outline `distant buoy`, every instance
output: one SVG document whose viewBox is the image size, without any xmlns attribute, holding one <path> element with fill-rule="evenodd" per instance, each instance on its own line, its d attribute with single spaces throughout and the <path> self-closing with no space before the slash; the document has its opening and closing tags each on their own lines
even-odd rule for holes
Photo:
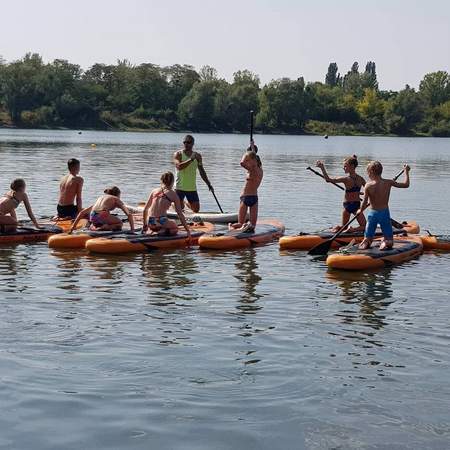
<svg viewBox="0 0 450 450">
<path fill-rule="evenodd" d="M 328 139 L 328 135 L 326 135 L 325 134 L 324 139 Z"/>
<path fill-rule="evenodd" d="M 83 133 L 80 131 L 77 133 L 80 135 Z"/>
<path fill-rule="evenodd" d="M 96 148 L 97 147 L 96 144 L 92 143 L 91 146 L 91 148 Z"/>
</svg>

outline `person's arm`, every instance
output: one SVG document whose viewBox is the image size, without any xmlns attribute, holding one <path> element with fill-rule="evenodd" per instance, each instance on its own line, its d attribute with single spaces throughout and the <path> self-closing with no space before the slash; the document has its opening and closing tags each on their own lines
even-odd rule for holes
<svg viewBox="0 0 450 450">
<path fill-rule="evenodd" d="M 189 240 L 191 236 L 190 230 L 188 226 L 183 212 L 181 207 L 181 203 L 179 199 L 178 195 L 174 194 L 176 195 L 171 195 L 170 198 L 174 204 L 176 212 L 177 212 L 179 218 L 187 233 Z"/>
<path fill-rule="evenodd" d="M 391 181 L 391 185 L 398 188 L 408 188 L 410 185 L 410 175 L 409 177 L 410 168 L 409 166 L 405 164 L 404 166 L 405 176 L 405 181 L 403 182 Z"/>
<path fill-rule="evenodd" d="M 362 213 L 369 205 L 369 196 L 368 191 L 366 188 L 364 191 L 364 195 L 362 203 L 359 209 L 356 213 L 356 216 Z"/>
<path fill-rule="evenodd" d="M 214 189 L 210 182 L 206 173 L 203 166 L 202 159 L 201 155 L 198 153 L 196 153 L 196 158 L 198 162 L 198 167 L 199 173 L 201 177 L 207 186 L 210 191 L 214 192 Z"/>
<path fill-rule="evenodd" d="M 10 213 L 9 213 L 12 218 L 17 222 L 18 222 L 16 213 L 14 209 L 12 209 Z"/>
<path fill-rule="evenodd" d="M 76 204 L 78 212 L 80 212 L 82 209 L 82 190 L 84 182 L 83 178 L 79 177 L 79 179 L 77 185 Z"/>
<path fill-rule="evenodd" d="M 23 201 L 28 215 L 31 220 L 35 226 L 37 228 L 41 228 L 41 227 L 37 221 L 33 213 L 27 194 L 24 194 L 24 196 Z"/>
<path fill-rule="evenodd" d="M 133 216 L 129 210 L 123 202 L 119 199 L 118 198 L 117 205 L 116 203 L 117 208 L 121 209 L 127 217 L 130 225 L 130 228 L 131 232 L 134 232 L 134 220 Z"/>
<path fill-rule="evenodd" d="M 69 231 L 68 230 L 68 234 L 72 234 L 73 230 L 77 228 L 76 227 L 81 219 L 88 216 L 90 213 L 93 207 L 93 205 L 89 207 L 84 209 L 79 212 Z"/>
<path fill-rule="evenodd" d="M 145 233 L 148 229 L 148 211 L 151 206 L 153 199 L 153 191 L 152 191 L 145 205 L 143 212 L 143 222 L 142 233 Z"/>
<path fill-rule="evenodd" d="M 194 151 L 190 159 L 187 160 L 182 162 L 181 159 L 181 152 L 178 151 L 174 153 L 173 162 L 177 170 L 181 171 L 182 170 L 189 166 L 196 158 L 196 154 Z"/>
<path fill-rule="evenodd" d="M 347 177 L 337 177 L 333 178 L 328 175 L 327 171 L 323 162 L 321 161 L 317 161 L 316 163 L 316 167 L 320 168 L 322 172 L 324 178 L 326 182 L 331 183 L 345 183 Z"/>
</svg>

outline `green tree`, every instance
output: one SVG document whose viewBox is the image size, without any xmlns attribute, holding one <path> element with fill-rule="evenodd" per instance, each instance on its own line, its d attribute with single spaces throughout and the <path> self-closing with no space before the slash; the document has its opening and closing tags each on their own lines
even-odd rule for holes
<svg viewBox="0 0 450 450">
<path fill-rule="evenodd" d="M 443 71 L 438 71 L 436 72 L 430 73 L 424 76 L 423 80 L 421 81 L 419 91 L 429 106 L 434 107 L 449 100 L 450 100 L 450 76 L 447 72 Z"/>
<path fill-rule="evenodd" d="M 304 80 L 302 77 L 296 80 L 292 80 L 285 78 L 271 82 L 262 89 L 259 96 L 260 108 L 256 118 L 256 122 L 258 126 L 265 130 L 272 131 L 279 131 L 302 132 L 304 128 L 307 117 L 307 109 Z"/>
<path fill-rule="evenodd" d="M 194 131 L 209 131 L 214 129 L 214 120 L 213 122 L 215 96 L 217 92 L 217 81 L 211 80 L 196 83 L 180 103 L 178 110 L 178 115 L 182 125 Z"/>
<path fill-rule="evenodd" d="M 328 69 L 325 79 L 325 84 L 331 87 L 339 86 L 340 82 L 340 75 L 338 72 L 338 67 L 336 63 L 330 63 Z"/>
<path fill-rule="evenodd" d="M 406 85 L 405 89 L 399 92 L 393 99 L 389 100 L 386 107 L 385 118 L 386 125 L 389 131 L 396 134 L 405 135 L 411 134 L 413 131 L 415 126 L 421 121 L 424 116 L 424 109 L 423 102 L 419 94 L 415 92 L 415 90 Z"/>
</svg>

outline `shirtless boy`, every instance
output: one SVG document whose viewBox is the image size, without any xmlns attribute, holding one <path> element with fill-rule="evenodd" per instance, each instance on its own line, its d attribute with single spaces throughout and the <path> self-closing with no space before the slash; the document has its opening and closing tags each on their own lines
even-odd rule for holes
<svg viewBox="0 0 450 450">
<path fill-rule="evenodd" d="M 68 161 L 67 166 L 68 164 L 69 173 L 62 178 L 60 184 L 60 194 L 57 209 L 57 216 L 59 219 L 68 218 L 75 219 L 77 215 L 82 209 L 82 196 L 83 178 L 78 175 L 80 171 L 80 161 L 73 158 Z"/>
<path fill-rule="evenodd" d="M 403 188 L 408 188 L 410 185 L 410 179 L 409 175 L 410 169 L 409 165 L 404 164 L 405 178 L 405 182 L 399 182 L 382 178 L 383 165 L 377 161 L 371 161 L 367 167 L 367 172 L 370 180 L 365 184 L 364 198 L 361 207 L 355 215 L 361 214 L 370 203 L 371 208 L 368 214 L 364 240 L 359 245 L 359 249 L 367 249 L 371 246 L 378 223 L 380 225 L 383 235 L 383 241 L 380 246 L 380 250 L 389 249 L 393 247 L 393 232 L 389 209 L 389 202 L 390 192 L 392 187 Z"/>
<path fill-rule="evenodd" d="M 240 205 L 238 215 L 238 223 L 233 224 L 229 224 L 229 229 L 236 229 L 250 233 L 255 231 L 258 214 L 258 195 L 257 191 L 262 181 L 263 175 L 262 163 L 259 157 L 255 151 L 247 151 L 244 155 L 240 163 L 243 168 L 247 170 L 246 181 L 240 197 Z M 249 210 L 250 221 L 245 223 L 247 212 Z"/>
</svg>

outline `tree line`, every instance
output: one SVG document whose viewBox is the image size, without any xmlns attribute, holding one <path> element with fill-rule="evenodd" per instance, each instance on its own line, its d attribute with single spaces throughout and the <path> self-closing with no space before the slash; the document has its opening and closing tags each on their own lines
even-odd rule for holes
<svg viewBox="0 0 450 450">
<path fill-rule="evenodd" d="M 347 73 L 340 75 L 337 63 L 330 63 L 323 82 L 306 82 L 302 76 L 296 79 L 282 78 L 262 85 L 258 76 L 247 70 L 235 72 L 231 83 L 220 77 L 214 68 L 206 65 L 198 71 L 188 65 L 176 65 L 164 67 L 149 63 L 134 65 L 123 59 L 112 65 L 95 64 L 87 70 L 60 58 L 45 64 L 40 55 L 29 53 L 19 60 L 8 63 L 0 58 L 0 124 L 21 127 L 43 128 L 64 127 L 70 128 L 191 130 L 198 132 L 246 132 L 248 128 L 248 112 L 253 109 L 256 114 L 256 130 L 266 133 L 381 134 L 450 136 L 450 75 L 444 70 L 424 75 L 418 90 L 407 85 L 399 92 L 379 90 L 375 62 L 369 61 L 362 71 L 356 61 Z"/>
</svg>

